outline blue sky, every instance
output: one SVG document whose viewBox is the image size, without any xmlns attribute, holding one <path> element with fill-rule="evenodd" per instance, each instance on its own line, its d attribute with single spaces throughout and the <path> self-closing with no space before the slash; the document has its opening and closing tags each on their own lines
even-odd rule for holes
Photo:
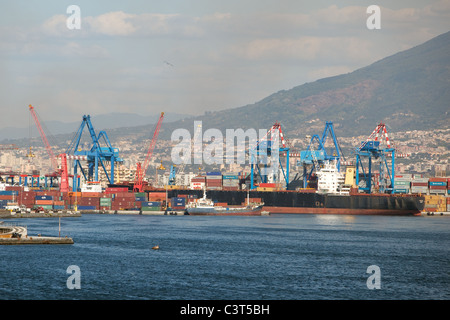
<svg viewBox="0 0 450 320">
<path fill-rule="evenodd" d="M 2 112 L 0 127 L 11 126 L 12 119 L 19 126 L 28 126 L 28 105 L 33 104 L 43 120 L 78 121 L 85 114 L 96 115 L 111 112 L 131 112 L 145 115 L 158 114 L 162 111 L 197 115 L 209 110 L 229 109 L 256 102 L 273 93 L 326 77 L 354 71 L 387 56 L 420 44 L 450 29 L 450 0 L 404 1 L 253 0 L 227 1 L 201 0 L 185 1 L 49 1 L 1 0 L 0 7 L 0 107 Z M 366 28 L 367 7 L 374 4 L 381 8 L 381 30 L 370 30 Z M 81 30 L 70 30 L 66 27 L 67 7 L 74 4 L 81 8 Z"/>
</svg>

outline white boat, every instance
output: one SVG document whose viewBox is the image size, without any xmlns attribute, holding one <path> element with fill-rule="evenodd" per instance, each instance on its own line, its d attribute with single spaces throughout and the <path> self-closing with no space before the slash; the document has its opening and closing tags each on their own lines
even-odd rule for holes
<svg viewBox="0 0 450 320">
<path fill-rule="evenodd" d="M 263 204 L 250 204 L 247 199 L 247 205 L 243 206 L 218 206 L 214 204 L 214 202 L 206 197 L 206 191 L 204 190 L 203 197 L 194 202 L 188 203 L 186 206 L 186 215 L 213 215 L 234 216 L 238 215 L 245 216 L 261 215 Z"/>
</svg>

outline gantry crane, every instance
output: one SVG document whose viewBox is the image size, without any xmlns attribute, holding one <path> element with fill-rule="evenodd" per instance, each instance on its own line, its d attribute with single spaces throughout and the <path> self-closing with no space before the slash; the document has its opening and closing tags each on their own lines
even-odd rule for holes
<svg viewBox="0 0 450 320">
<path fill-rule="evenodd" d="M 306 150 L 301 151 L 299 164 L 303 165 L 303 182 L 304 188 L 306 188 L 314 173 L 325 161 L 336 161 L 337 168 L 340 172 L 341 160 L 341 151 L 333 127 L 333 123 L 327 121 L 322 136 L 314 135 L 312 137 L 308 136 L 306 137 L 311 138 L 310 142 Z M 333 143 L 333 147 L 327 151 L 325 146 L 328 136 L 331 136 Z"/>
<path fill-rule="evenodd" d="M 142 166 L 140 162 L 137 163 L 137 167 L 136 171 L 134 184 L 133 189 L 134 192 L 142 192 L 144 187 L 144 177 L 150 162 L 151 157 L 155 146 L 156 142 L 161 126 L 162 121 L 164 117 L 164 112 L 161 112 L 161 114 L 156 126 L 151 142 L 149 146 L 145 160 L 143 166 Z"/>
<path fill-rule="evenodd" d="M 251 167 L 250 178 L 250 188 L 251 190 L 256 188 L 256 178 L 258 174 L 262 183 L 268 182 L 270 174 L 277 176 L 278 172 L 269 172 L 269 168 L 276 171 L 280 166 L 282 173 L 284 182 L 287 190 L 289 186 L 289 157 L 290 149 L 287 145 L 281 127 L 280 123 L 276 122 L 268 131 L 265 136 L 256 143 L 256 146 L 249 150 Z M 280 155 L 286 155 L 286 161 L 285 168 L 283 168 Z M 279 162 L 275 163 L 271 162 L 269 167 L 269 160 L 273 160 L 272 157 Z"/>
<path fill-rule="evenodd" d="M 395 149 L 392 145 L 387 132 L 386 126 L 384 123 L 380 122 L 369 137 L 364 141 L 361 144 L 356 150 L 356 183 L 360 190 L 370 193 L 372 192 L 372 160 L 380 160 L 379 175 L 379 191 L 383 193 L 390 190 L 393 190 L 395 173 Z M 383 148 L 379 145 L 384 136 L 384 138 L 387 147 Z M 367 163 L 368 171 L 365 170 L 362 159 L 368 159 Z M 389 171 L 389 166 L 387 160 L 388 155 L 392 158 L 391 163 L 391 168 Z M 359 187 L 360 179 L 365 182 L 365 185 Z M 360 177 L 360 167 L 362 171 L 362 177 Z"/>
<path fill-rule="evenodd" d="M 105 131 L 100 131 L 97 137 L 89 115 L 83 115 L 82 122 L 75 137 L 66 150 L 66 154 L 69 155 L 69 158 L 74 160 L 74 177 L 77 177 L 77 169 L 79 167 L 86 181 L 99 181 L 99 176 L 98 171 L 100 165 L 102 167 L 109 183 L 114 185 L 114 168 L 116 162 L 123 162 L 123 159 L 119 155 L 119 148 L 113 148 Z M 79 146 L 84 129 L 87 125 L 92 142 L 92 147 L 88 150 L 79 150 Z M 84 171 L 79 160 L 85 160 L 88 164 L 88 176 Z M 73 191 L 77 191 L 77 187 L 76 179 L 74 179 L 73 187 Z M 105 161 L 110 163 L 110 174 L 105 165 Z M 101 142 L 103 142 L 105 146 L 102 146 Z"/>
</svg>

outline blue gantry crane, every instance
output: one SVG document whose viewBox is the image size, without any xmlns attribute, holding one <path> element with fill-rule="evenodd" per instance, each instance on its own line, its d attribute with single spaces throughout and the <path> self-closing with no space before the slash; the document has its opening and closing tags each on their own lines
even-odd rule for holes
<svg viewBox="0 0 450 320">
<path fill-rule="evenodd" d="M 342 153 L 335 134 L 332 122 L 327 121 L 322 136 L 314 135 L 311 138 L 307 149 L 300 152 L 300 161 L 297 163 L 303 167 L 303 185 L 305 189 L 308 185 L 308 182 L 312 179 L 314 172 L 326 161 L 336 161 L 337 168 L 340 172 L 341 162 L 341 155 Z M 325 146 L 328 135 L 333 139 L 333 146 L 327 150 Z"/>
<path fill-rule="evenodd" d="M 250 178 L 250 190 L 257 188 L 256 178 L 259 176 L 261 183 L 267 183 L 269 179 L 269 174 L 278 174 L 275 172 L 268 172 L 271 170 L 278 169 L 278 165 L 280 167 L 284 182 L 287 190 L 289 187 L 289 159 L 290 149 L 287 145 L 282 132 L 280 124 L 276 122 L 267 133 L 266 136 L 261 139 L 257 142 L 256 146 L 249 150 L 251 167 Z M 287 156 L 284 168 L 280 155 Z M 268 163 L 273 159 L 278 160 L 278 163 Z M 273 151 L 273 146 L 277 146 L 278 150 Z"/>
<path fill-rule="evenodd" d="M 372 162 L 379 159 L 379 192 L 383 193 L 394 190 L 395 164 L 395 148 L 393 148 L 389 139 L 385 123 L 380 123 L 366 140 L 362 142 L 360 146 L 356 150 L 356 184 L 360 190 L 362 190 L 367 193 L 371 193 L 373 188 L 373 181 L 374 176 L 372 172 Z M 386 147 L 384 148 L 380 145 L 380 141 L 384 135 L 386 143 Z M 387 158 L 389 155 L 392 159 L 391 164 L 390 170 Z M 367 166 L 367 171 L 364 167 L 363 158 L 367 160 L 365 162 Z"/>
<path fill-rule="evenodd" d="M 86 181 L 98 181 L 98 177 L 99 167 L 102 167 L 110 185 L 114 183 L 114 171 L 115 163 L 123 162 L 123 159 L 119 155 L 119 148 L 113 148 L 105 131 L 100 131 L 98 135 L 96 135 L 94 128 L 90 119 L 90 115 L 84 115 L 80 126 L 74 138 L 66 150 L 66 154 L 74 156 L 74 176 L 75 178 L 79 167 Z M 92 141 L 91 149 L 86 150 L 82 150 L 79 148 L 82 135 L 85 127 L 88 128 L 90 137 Z M 88 171 L 87 176 L 80 162 L 80 157 L 86 160 L 88 164 Z M 77 179 L 73 179 L 73 192 L 78 190 Z M 108 161 L 110 164 L 110 169 L 109 173 L 105 165 Z"/>
</svg>

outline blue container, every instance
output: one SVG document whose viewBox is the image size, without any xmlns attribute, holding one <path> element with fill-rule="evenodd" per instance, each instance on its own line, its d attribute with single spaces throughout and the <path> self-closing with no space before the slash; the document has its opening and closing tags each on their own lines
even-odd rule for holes
<svg viewBox="0 0 450 320">
<path fill-rule="evenodd" d="M 135 199 L 135 201 L 139 201 L 143 202 L 147 200 L 146 197 L 138 196 L 136 196 Z"/>
<path fill-rule="evenodd" d="M 141 206 L 144 207 L 159 207 L 161 206 L 161 202 L 147 202 L 143 201 L 145 202 L 141 202 Z"/>
<path fill-rule="evenodd" d="M 54 204 L 53 209 L 58 210 L 64 210 L 65 208 L 65 206 L 63 205 L 55 205 Z"/>
<path fill-rule="evenodd" d="M 36 197 L 35 195 L 35 200 L 53 200 L 53 196 L 45 195 L 37 195 Z"/>
<path fill-rule="evenodd" d="M 6 190 L 4 191 L 0 191 L 0 195 L 18 195 L 18 191 Z"/>
<path fill-rule="evenodd" d="M 96 210 L 96 207 L 94 206 L 77 206 L 77 210 Z"/>
<path fill-rule="evenodd" d="M 172 198 L 171 201 L 171 206 L 174 207 L 184 207 L 186 202 L 186 199 L 184 198 Z"/>
<path fill-rule="evenodd" d="M 429 184 L 431 186 L 446 186 L 447 184 L 447 182 L 445 181 L 430 181 Z"/>
<path fill-rule="evenodd" d="M 219 172 L 207 172 L 206 175 L 209 176 L 207 175 L 212 176 L 210 175 L 220 176 L 221 174 L 220 170 Z"/>
<path fill-rule="evenodd" d="M 223 179 L 228 180 L 239 180 L 239 177 L 236 175 L 223 175 Z"/>
</svg>

